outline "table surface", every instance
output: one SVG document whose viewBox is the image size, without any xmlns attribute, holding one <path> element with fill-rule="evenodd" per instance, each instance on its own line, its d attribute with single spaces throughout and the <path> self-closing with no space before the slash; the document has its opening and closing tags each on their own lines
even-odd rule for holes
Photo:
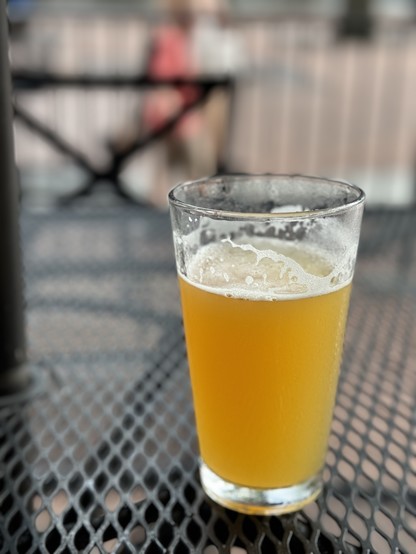
<svg viewBox="0 0 416 554">
<path fill-rule="evenodd" d="M 35 379 L 31 388 L 20 396 L 0 400 L 0 552 L 69 552 L 220 553 L 367 553 L 416 552 L 416 322 L 416 236 L 415 211 L 368 211 L 365 215 L 346 340 L 344 360 L 325 471 L 325 490 L 318 500 L 297 514 L 265 518 L 242 515 L 215 505 L 201 490 L 197 472 L 197 446 L 168 216 L 139 209 L 117 207 L 102 209 L 68 210 L 42 214 L 24 213 L 22 218 L 30 366 Z"/>
</svg>

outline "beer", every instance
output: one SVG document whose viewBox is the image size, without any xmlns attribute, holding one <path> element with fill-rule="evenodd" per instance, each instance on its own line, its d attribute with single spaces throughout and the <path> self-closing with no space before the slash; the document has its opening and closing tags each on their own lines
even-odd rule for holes
<svg viewBox="0 0 416 554">
<path fill-rule="evenodd" d="M 201 456 L 206 465 L 222 479 L 246 487 L 269 489 L 292 486 L 318 474 L 323 466 L 335 397 L 350 290 L 350 281 L 342 282 L 342 276 L 327 257 L 316 249 L 274 239 L 251 239 L 250 244 L 236 243 L 229 239 L 202 247 L 190 262 L 186 277 L 180 274 L 179 278 L 185 330 Z"/>
</svg>

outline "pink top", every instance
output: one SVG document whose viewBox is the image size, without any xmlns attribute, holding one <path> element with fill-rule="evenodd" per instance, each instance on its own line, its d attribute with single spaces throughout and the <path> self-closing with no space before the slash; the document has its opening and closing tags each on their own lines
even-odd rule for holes
<svg viewBox="0 0 416 554">
<path fill-rule="evenodd" d="M 159 29 L 155 34 L 148 72 L 151 78 L 191 78 L 196 74 L 191 57 L 191 50 L 188 36 L 186 32 L 178 27 L 166 26 Z M 196 100 L 200 94 L 199 88 L 193 85 L 182 85 L 157 89 L 150 93 L 144 104 L 143 121 L 146 129 L 153 131 L 162 127 L 166 121 L 186 105 Z M 191 136 L 200 128 L 202 121 L 201 114 L 196 111 L 191 111 L 182 118 L 173 131 L 174 135 L 182 138 Z"/>
</svg>

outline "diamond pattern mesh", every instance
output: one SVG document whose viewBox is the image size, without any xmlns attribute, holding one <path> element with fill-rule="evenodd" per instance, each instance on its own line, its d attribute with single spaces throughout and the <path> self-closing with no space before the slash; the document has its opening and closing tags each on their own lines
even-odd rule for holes
<svg viewBox="0 0 416 554">
<path fill-rule="evenodd" d="M 325 489 L 318 501 L 292 516 L 263 518 L 241 515 L 213 504 L 202 492 L 197 476 L 197 449 L 168 217 L 134 210 L 116 209 L 110 212 L 25 215 L 23 219 L 28 329 L 31 362 L 37 383 L 26 396 L 0 401 L 0 552 L 5 553 L 134 553 L 214 554 L 225 553 L 367 553 L 416 552 L 416 439 L 415 402 L 416 380 L 416 250 L 414 212 L 366 214 L 346 339 L 344 362 L 325 472 Z"/>
</svg>

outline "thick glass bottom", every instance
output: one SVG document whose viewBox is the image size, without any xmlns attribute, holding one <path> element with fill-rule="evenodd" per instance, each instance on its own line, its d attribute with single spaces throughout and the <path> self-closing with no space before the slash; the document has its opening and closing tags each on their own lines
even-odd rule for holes
<svg viewBox="0 0 416 554">
<path fill-rule="evenodd" d="M 286 487 L 269 489 L 253 488 L 237 485 L 223 479 L 213 472 L 202 460 L 200 466 L 200 475 L 203 488 L 207 495 L 219 504 L 225 507 L 242 513 L 258 515 L 277 515 L 296 511 L 314 500 L 320 493 L 322 489 L 322 478 L 321 474 L 301 483 Z"/>
</svg>

